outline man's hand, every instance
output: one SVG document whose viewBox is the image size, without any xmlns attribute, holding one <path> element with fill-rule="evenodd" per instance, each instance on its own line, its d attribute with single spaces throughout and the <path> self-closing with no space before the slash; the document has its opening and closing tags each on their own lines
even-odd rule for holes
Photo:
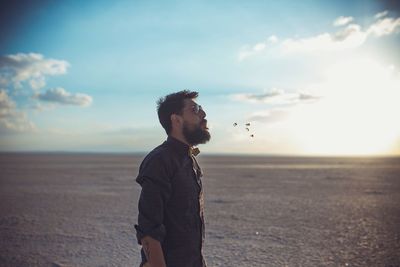
<svg viewBox="0 0 400 267">
<path fill-rule="evenodd" d="M 159 241 L 154 239 L 149 236 L 145 236 L 145 237 L 141 239 L 142 246 L 147 259 L 147 263 L 143 266 L 146 267 L 166 267 L 166 266 L 163 253 L 160 242 Z"/>
</svg>

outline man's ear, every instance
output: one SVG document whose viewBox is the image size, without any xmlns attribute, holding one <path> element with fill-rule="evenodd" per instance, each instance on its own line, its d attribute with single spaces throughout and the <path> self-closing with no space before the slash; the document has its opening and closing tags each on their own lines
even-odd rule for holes
<svg viewBox="0 0 400 267">
<path fill-rule="evenodd" d="M 182 122 L 182 117 L 180 117 L 180 116 L 176 114 L 172 114 L 171 117 L 171 121 L 172 125 L 174 125 L 179 126 Z"/>
</svg>

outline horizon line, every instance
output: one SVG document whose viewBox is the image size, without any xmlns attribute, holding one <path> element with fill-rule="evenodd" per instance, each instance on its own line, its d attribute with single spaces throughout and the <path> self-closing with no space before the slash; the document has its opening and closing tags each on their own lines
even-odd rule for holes
<svg viewBox="0 0 400 267">
<path fill-rule="evenodd" d="M 309 158 L 313 157 L 332 158 L 393 158 L 400 157 L 400 154 L 289 154 L 267 153 L 235 153 L 213 152 L 203 152 L 200 156 L 217 156 L 248 157 L 305 157 Z M 89 154 L 108 155 L 129 155 L 142 156 L 146 155 L 151 151 L 102 151 L 80 150 L 71 151 L 65 150 L 17 150 L 13 151 L 9 150 L 0 150 L 0 154 Z"/>
</svg>

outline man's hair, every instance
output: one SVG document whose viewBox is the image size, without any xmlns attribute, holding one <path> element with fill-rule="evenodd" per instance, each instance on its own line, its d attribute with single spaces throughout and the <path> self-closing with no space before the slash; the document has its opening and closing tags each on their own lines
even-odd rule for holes
<svg viewBox="0 0 400 267">
<path fill-rule="evenodd" d="M 198 97 L 198 92 L 185 90 L 170 94 L 160 98 L 157 102 L 157 111 L 159 120 L 167 135 L 171 132 L 172 128 L 171 117 L 172 114 L 176 114 L 181 115 L 184 107 L 184 99 L 194 99 Z"/>
</svg>

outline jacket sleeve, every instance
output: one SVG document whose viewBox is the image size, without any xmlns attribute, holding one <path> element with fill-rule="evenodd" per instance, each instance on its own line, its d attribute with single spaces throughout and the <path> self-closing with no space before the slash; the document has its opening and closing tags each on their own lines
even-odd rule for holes
<svg viewBox="0 0 400 267">
<path fill-rule="evenodd" d="M 164 219 L 164 211 L 171 193 L 171 166 L 169 166 L 167 161 L 162 156 L 158 156 L 145 159 L 140 168 L 139 174 L 136 180 L 142 187 L 138 205 L 139 214 L 138 215 L 138 224 L 135 226 L 138 243 L 141 244 L 141 239 L 146 236 L 149 236 L 157 240 L 162 243 L 166 234 L 166 230 L 163 223 Z"/>
</svg>

